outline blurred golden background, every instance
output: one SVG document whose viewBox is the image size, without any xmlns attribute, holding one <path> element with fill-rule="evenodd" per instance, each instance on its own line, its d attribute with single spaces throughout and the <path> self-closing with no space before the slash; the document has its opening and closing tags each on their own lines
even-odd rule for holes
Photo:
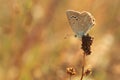
<svg viewBox="0 0 120 80">
<path fill-rule="evenodd" d="M 120 0 L 0 0 L 0 80 L 69 80 L 69 76 L 66 73 L 66 68 L 70 66 L 74 66 L 77 71 L 76 75 L 72 77 L 72 80 L 79 80 L 81 73 L 82 58 L 81 41 L 75 37 L 71 36 L 64 40 L 65 34 L 74 34 L 68 22 L 66 15 L 66 10 L 70 9 L 78 11 L 87 11 L 91 13 L 95 18 L 96 24 L 90 31 L 90 35 L 94 37 L 92 48 L 92 55 L 88 56 L 87 59 L 86 66 L 91 65 L 93 71 L 91 75 L 83 80 L 119 80 L 120 78 L 120 41 Z"/>
</svg>

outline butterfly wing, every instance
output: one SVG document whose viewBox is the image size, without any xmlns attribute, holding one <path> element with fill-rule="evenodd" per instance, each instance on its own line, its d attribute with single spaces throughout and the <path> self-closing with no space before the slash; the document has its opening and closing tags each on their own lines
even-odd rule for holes
<svg viewBox="0 0 120 80">
<path fill-rule="evenodd" d="M 90 13 L 86 12 L 81 12 L 81 13 L 76 11 L 70 10 L 69 10 L 66 12 L 69 23 L 72 29 L 78 36 L 78 37 L 82 37 L 84 34 L 85 36 L 85 34 L 94 24 L 94 19 L 91 15 Z"/>
</svg>

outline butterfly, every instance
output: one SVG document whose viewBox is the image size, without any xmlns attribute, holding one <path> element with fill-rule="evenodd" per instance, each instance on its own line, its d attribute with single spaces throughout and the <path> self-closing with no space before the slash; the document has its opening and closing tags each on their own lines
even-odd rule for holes
<svg viewBox="0 0 120 80">
<path fill-rule="evenodd" d="M 69 23 L 73 31 L 73 33 L 74 31 L 76 35 L 74 36 L 78 36 L 76 37 L 80 38 L 84 35 L 86 35 L 87 31 L 92 27 L 93 27 L 95 23 L 95 19 L 94 18 L 90 13 L 86 11 L 80 12 L 72 10 L 67 10 L 66 13 L 68 20 Z"/>
</svg>

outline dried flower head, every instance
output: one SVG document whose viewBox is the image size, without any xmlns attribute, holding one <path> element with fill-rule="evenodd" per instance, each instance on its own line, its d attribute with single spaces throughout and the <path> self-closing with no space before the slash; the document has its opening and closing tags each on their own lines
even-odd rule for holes
<svg viewBox="0 0 120 80">
<path fill-rule="evenodd" d="M 76 73 L 75 69 L 71 67 L 67 68 L 66 67 L 67 73 L 67 74 L 71 75 L 75 75 Z"/>
<path fill-rule="evenodd" d="M 84 73 L 85 76 L 87 76 L 91 74 L 92 73 L 92 69 L 90 68 L 88 68 Z"/>
<path fill-rule="evenodd" d="M 89 34 L 85 35 L 83 35 L 82 38 L 82 45 L 81 49 L 83 49 L 84 53 L 84 54 L 89 55 L 91 54 L 91 46 L 93 41 L 93 37 L 89 36 Z"/>
</svg>

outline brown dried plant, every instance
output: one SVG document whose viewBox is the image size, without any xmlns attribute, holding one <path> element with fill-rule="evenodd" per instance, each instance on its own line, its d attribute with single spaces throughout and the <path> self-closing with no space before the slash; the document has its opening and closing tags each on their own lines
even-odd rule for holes
<svg viewBox="0 0 120 80">
<path fill-rule="evenodd" d="M 91 73 L 91 69 L 87 69 L 84 73 L 85 62 L 87 62 L 85 60 L 86 56 L 91 54 L 91 46 L 93 41 L 93 37 L 91 37 L 88 33 L 86 36 L 85 34 L 82 38 L 82 45 L 81 49 L 84 51 L 83 56 L 83 60 L 82 71 L 82 75 L 80 79 L 81 80 L 83 79 L 84 75 L 87 75 Z"/>
<path fill-rule="evenodd" d="M 80 80 L 83 80 L 84 75 L 85 76 L 89 76 L 87 75 L 91 74 L 92 71 L 91 68 L 89 68 L 85 70 L 85 68 L 86 56 L 90 55 L 91 53 L 91 46 L 93 41 L 93 37 L 92 37 L 88 34 L 83 36 L 82 37 L 82 45 L 81 49 L 85 52 L 83 52 L 83 57 L 82 64 L 83 62 L 82 67 Z M 70 75 L 70 80 L 71 80 L 71 76 L 76 74 L 76 72 L 74 68 L 70 67 L 65 70 L 67 70 L 67 74 Z"/>
<path fill-rule="evenodd" d="M 87 75 L 91 74 L 92 71 L 91 68 L 89 68 L 85 70 L 85 68 L 86 56 L 90 55 L 91 53 L 91 46 L 93 41 L 93 37 L 92 37 L 88 34 L 83 36 L 82 37 L 82 45 L 81 49 L 85 52 L 83 52 L 83 57 L 82 64 L 83 62 L 82 67 L 82 68 L 81 72 L 82 70 L 80 80 L 83 80 L 84 75 L 85 76 L 89 76 Z M 67 74 L 71 75 L 70 76 L 70 80 L 71 80 L 71 76 L 76 74 L 76 72 L 74 68 L 71 67 L 66 69 L 67 70 Z"/>
<path fill-rule="evenodd" d="M 82 68 L 81 72 L 82 70 L 80 80 L 83 80 L 83 78 L 86 74 L 86 76 L 90 74 L 91 73 L 91 69 L 89 69 L 85 70 L 84 67 L 85 69 L 86 56 L 90 55 L 91 53 L 91 46 L 93 41 L 93 37 L 92 37 L 88 34 L 84 34 L 87 33 L 88 30 L 93 26 L 94 26 L 95 22 L 95 20 L 93 16 L 88 12 L 86 11 L 80 12 L 72 10 L 67 10 L 66 14 L 70 25 L 72 29 L 76 34 L 75 37 L 82 38 L 82 42 L 81 47 L 82 45 L 81 49 L 83 50 L 83 57 L 82 64 L 83 62 L 82 67 Z M 70 80 L 71 80 L 71 76 L 70 75 Z M 72 75 L 70 73 L 67 74 Z"/>
</svg>

